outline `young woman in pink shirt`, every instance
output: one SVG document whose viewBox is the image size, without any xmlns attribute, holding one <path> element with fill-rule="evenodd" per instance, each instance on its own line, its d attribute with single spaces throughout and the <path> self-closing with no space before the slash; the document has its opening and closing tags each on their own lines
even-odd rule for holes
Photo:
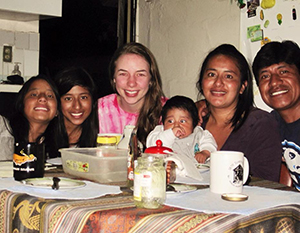
<svg viewBox="0 0 300 233">
<path fill-rule="evenodd" d="M 162 87 L 162 83 L 158 67 L 155 59 L 150 50 L 140 43 L 132 42 L 123 46 L 116 51 L 110 63 L 109 70 L 110 81 L 116 93 L 103 97 L 98 100 L 99 133 L 122 133 L 125 125 L 135 125 L 137 130 L 137 134 L 139 141 L 145 145 L 147 135 L 160 121 L 160 115 L 162 107 L 166 100 L 163 93 Z"/>
</svg>

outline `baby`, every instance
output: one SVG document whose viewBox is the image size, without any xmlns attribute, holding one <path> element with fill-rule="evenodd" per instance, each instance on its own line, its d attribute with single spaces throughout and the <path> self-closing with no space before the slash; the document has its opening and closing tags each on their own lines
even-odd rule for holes
<svg viewBox="0 0 300 233">
<path fill-rule="evenodd" d="M 205 130 L 198 126 L 199 120 L 198 111 L 196 106 L 192 99 L 182 96 L 174 96 L 167 101 L 162 110 L 161 114 L 163 125 L 156 126 L 154 130 L 150 132 L 147 138 L 146 145 L 148 147 L 156 145 L 156 141 L 159 139 L 163 142 L 163 146 L 171 148 L 175 152 L 180 155 L 185 155 L 199 163 L 204 163 L 209 156 L 210 158 L 210 153 L 217 150 L 217 145 L 214 138 L 209 131 Z"/>
</svg>

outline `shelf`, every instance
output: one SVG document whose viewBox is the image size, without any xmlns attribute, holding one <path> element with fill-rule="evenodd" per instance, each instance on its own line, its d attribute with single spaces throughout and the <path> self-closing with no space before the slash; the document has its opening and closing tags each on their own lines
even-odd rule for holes
<svg viewBox="0 0 300 233">
<path fill-rule="evenodd" d="M 14 12 L 10 11 L 0 10 L 0 19 L 10 20 L 21 21 L 25 22 L 28 21 L 33 21 L 47 19 L 53 17 L 51 16 L 45 16 L 36 14 L 22 13 Z"/>
<path fill-rule="evenodd" d="M 0 19 L 14 20 L 21 21 L 31 21 L 45 19 L 51 17 L 62 17 L 62 0 L 25 0 L 27 1 L 21 0 L 0 0 Z"/>
<path fill-rule="evenodd" d="M 8 84 L 0 84 L 0 92 L 14 93 L 18 93 L 19 91 L 22 87 L 22 85 Z"/>
</svg>

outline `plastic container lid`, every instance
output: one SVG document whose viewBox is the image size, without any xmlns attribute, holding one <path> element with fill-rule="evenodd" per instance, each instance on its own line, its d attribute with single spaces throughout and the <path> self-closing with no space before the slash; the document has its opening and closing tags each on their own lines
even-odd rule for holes
<svg viewBox="0 0 300 233">
<path fill-rule="evenodd" d="M 167 153 L 163 151 L 166 151 L 173 152 L 173 150 L 167 147 L 162 146 L 162 142 L 161 140 L 157 140 L 156 142 L 156 146 L 150 147 L 147 148 L 144 153 L 157 154 L 167 154 Z"/>
<path fill-rule="evenodd" d="M 114 136 L 98 136 L 97 139 L 97 143 L 102 144 L 116 144 L 117 142 L 117 138 Z"/>
</svg>

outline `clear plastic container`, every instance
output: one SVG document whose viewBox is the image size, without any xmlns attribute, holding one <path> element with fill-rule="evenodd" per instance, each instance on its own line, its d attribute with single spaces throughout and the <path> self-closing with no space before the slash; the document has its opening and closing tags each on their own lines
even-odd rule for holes
<svg viewBox="0 0 300 233">
<path fill-rule="evenodd" d="M 138 158 L 137 166 L 134 172 L 134 199 L 135 205 L 139 208 L 157 209 L 161 207 L 165 201 L 166 195 L 166 174 L 165 169 L 163 165 L 163 159 L 154 156 L 149 154 L 143 154 L 143 156 Z"/>
<path fill-rule="evenodd" d="M 95 148 L 63 148 L 58 150 L 61 151 L 63 168 L 64 172 L 70 175 L 94 181 L 101 183 L 126 182 L 127 180 L 127 151 L 125 150 L 99 148 L 93 147 Z"/>
</svg>

